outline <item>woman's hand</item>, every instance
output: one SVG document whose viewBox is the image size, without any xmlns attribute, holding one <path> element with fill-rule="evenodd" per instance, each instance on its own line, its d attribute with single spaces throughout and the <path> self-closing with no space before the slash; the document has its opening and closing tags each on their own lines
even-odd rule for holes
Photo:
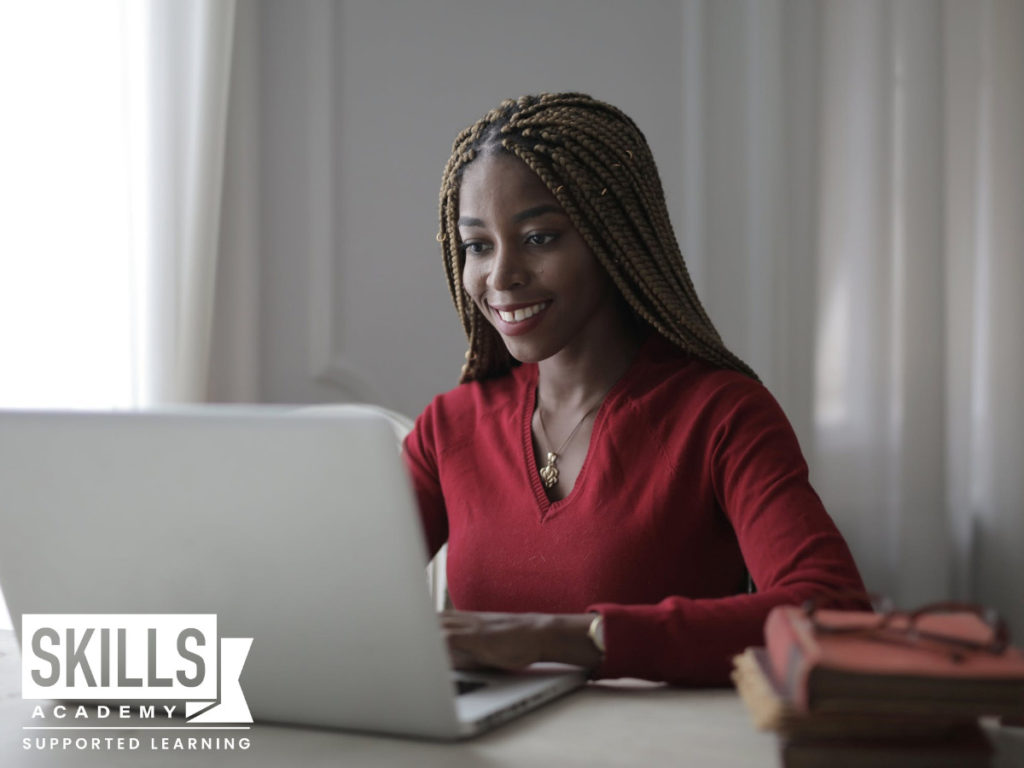
<svg viewBox="0 0 1024 768">
<path fill-rule="evenodd" d="M 453 667 L 460 669 L 491 667 L 509 670 L 520 669 L 542 659 L 541 645 L 544 632 L 545 616 L 540 614 L 493 613 L 477 612 L 446 611 L 441 614 L 441 621 Z"/>
<path fill-rule="evenodd" d="M 595 667 L 601 662 L 601 656 L 588 637 L 588 631 L 593 614 L 557 614 L 445 611 L 440 614 L 441 624 L 447 643 L 453 667 L 460 669 L 487 667 L 509 670 L 521 669 L 537 661 L 554 661 L 586 667 Z"/>
</svg>

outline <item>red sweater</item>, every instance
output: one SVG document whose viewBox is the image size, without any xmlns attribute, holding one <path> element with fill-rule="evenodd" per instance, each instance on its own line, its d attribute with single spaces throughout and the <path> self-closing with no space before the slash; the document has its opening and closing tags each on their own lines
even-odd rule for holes
<svg viewBox="0 0 1024 768">
<path fill-rule="evenodd" d="M 822 589 L 864 589 L 848 548 L 808 482 L 807 467 L 789 423 L 774 398 L 759 383 L 737 372 L 713 368 L 652 333 L 597 412 L 588 454 L 570 495 L 554 503 L 547 499 L 536 467 L 531 428 L 539 369 L 530 363 L 499 378 L 462 385 L 433 399 L 404 443 L 431 554 L 448 540 L 448 582 L 453 605 L 462 610 L 565 613 L 600 611 L 605 619 L 606 656 L 597 676 L 629 676 L 689 685 L 727 684 L 732 656 L 749 645 L 763 645 L 763 624 L 771 606 L 799 602 Z M 744 561 L 758 590 L 745 595 Z"/>
</svg>

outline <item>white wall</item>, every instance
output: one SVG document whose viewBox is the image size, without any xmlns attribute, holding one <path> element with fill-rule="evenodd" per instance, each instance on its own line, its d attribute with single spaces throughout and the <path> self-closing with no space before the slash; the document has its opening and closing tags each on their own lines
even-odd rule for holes
<svg viewBox="0 0 1024 768">
<path fill-rule="evenodd" d="M 660 165 L 672 211 L 679 210 L 682 170 L 682 10 L 679 2 L 594 2 L 590 0 L 503 2 L 369 0 L 280 2 L 269 0 L 258 7 L 259 122 L 261 293 L 258 396 L 265 401 L 296 402 L 357 399 L 376 402 L 416 416 L 433 395 L 455 385 L 466 344 L 447 291 L 436 236 L 440 177 L 456 133 L 505 98 L 539 91 L 580 90 L 614 103 L 629 113 L 646 133 Z"/>
<path fill-rule="evenodd" d="M 952 254 L 987 265 L 991 253 L 945 244 L 953 271 L 943 276 L 942 215 L 991 210 L 984 185 L 942 209 L 942 184 L 958 191 L 977 159 L 1017 180 L 1012 148 L 990 153 L 967 125 L 988 125 L 990 115 L 975 103 L 994 83 L 1003 89 L 994 103 L 1010 116 L 993 136 L 1015 135 L 1019 68 L 1013 66 L 1017 25 L 992 20 L 1017 17 L 1019 5 L 987 3 L 981 15 L 959 3 L 822 3 L 817 0 L 525 0 L 517 2 L 454 0 L 267 0 L 238 7 L 254 17 L 239 29 L 239 54 L 255 95 L 233 116 L 250 152 L 230 160 L 225 184 L 236 192 L 226 209 L 255 193 L 260 214 L 247 228 L 227 214 L 232 254 L 259 254 L 258 288 L 228 278 L 221 283 L 248 295 L 249 315 L 234 318 L 234 329 L 258 328 L 248 346 L 222 340 L 220 350 L 242 357 L 244 376 L 224 393 L 275 402 L 370 400 L 415 416 L 434 394 L 454 386 L 465 349 L 435 242 L 439 178 L 455 134 L 505 97 L 546 90 L 584 90 L 624 108 L 647 134 L 661 170 L 676 231 L 698 292 L 727 345 L 751 364 L 782 404 L 807 454 L 814 483 L 854 552 L 869 586 L 907 606 L 950 595 L 991 603 L 1022 621 L 1018 588 L 1011 586 L 1020 515 L 1016 475 L 996 495 L 967 505 L 961 493 L 989 475 L 974 441 L 943 437 L 944 402 L 952 413 L 953 435 L 968 434 L 976 420 L 965 393 L 977 373 L 964 336 L 972 321 L 929 300 L 943 282 L 959 301 L 965 295 Z M 814 408 L 836 395 L 818 374 L 846 374 L 847 422 L 823 426 Z M 961 72 L 961 98 L 941 125 L 942 81 Z M 1019 431 L 1001 418 L 1009 451 L 995 452 L 1010 465 L 1018 457 Z M 828 330 L 833 315 L 857 331 L 855 351 Z M 946 126 L 948 151 L 960 159 L 937 181 Z M 1019 186 L 1009 180 L 997 199 L 1015 201 Z M 852 299 L 839 303 L 829 291 L 838 282 Z M 914 264 L 901 289 L 892 276 Z M 923 363 L 903 350 L 932 350 Z M 958 384 L 951 390 L 942 381 L 943 366 Z M 914 419 L 912 428 L 891 419 L 894 413 Z M 947 324 L 955 342 L 943 356 Z M 1018 381 L 1020 376 L 991 376 L 983 381 Z M 886 324 L 911 312 L 910 325 Z M 241 57 L 247 38 L 256 53 Z M 1017 233 L 1008 215 L 1000 226 Z"/>
</svg>

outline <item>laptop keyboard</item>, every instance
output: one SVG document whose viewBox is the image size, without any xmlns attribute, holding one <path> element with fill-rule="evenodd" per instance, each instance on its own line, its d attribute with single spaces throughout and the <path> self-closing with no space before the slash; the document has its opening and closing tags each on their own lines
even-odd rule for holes
<svg viewBox="0 0 1024 768">
<path fill-rule="evenodd" d="M 462 695 L 470 693 L 486 686 L 486 682 L 457 679 L 455 682 L 457 695 Z"/>
</svg>

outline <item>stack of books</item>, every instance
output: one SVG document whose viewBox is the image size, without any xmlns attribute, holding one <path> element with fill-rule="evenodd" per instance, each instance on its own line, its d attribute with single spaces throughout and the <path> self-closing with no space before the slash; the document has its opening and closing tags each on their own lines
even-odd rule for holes
<svg viewBox="0 0 1024 768">
<path fill-rule="evenodd" d="M 750 648 L 734 659 L 733 679 L 758 729 L 777 731 L 784 768 L 815 766 L 929 768 L 983 768 L 992 764 L 993 751 L 980 719 L 997 716 L 1016 722 L 1024 715 L 1024 653 L 1009 644 L 1004 625 L 984 620 L 977 612 L 951 611 L 883 615 L 870 612 L 813 610 L 791 606 L 774 608 L 765 624 L 765 648 Z"/>
</svg>

